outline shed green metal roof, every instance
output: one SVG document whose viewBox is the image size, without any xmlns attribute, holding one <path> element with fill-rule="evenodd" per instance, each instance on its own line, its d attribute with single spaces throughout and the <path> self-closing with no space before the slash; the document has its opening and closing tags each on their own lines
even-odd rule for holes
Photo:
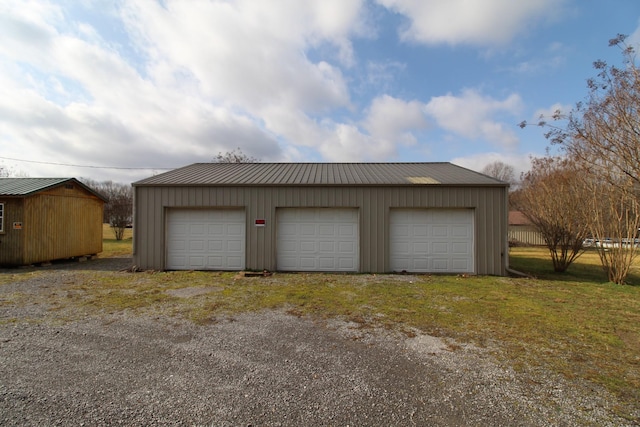
<svg viewBox="0 0 640 427">
<path fill-rule="evenodd" d="M 449 163 L 197 163 L 134 182 L 133 186 L 193 186 L 206 185 L 229 186 L 291 186 L 313 186 L 326 185 L 330 186 L 443 185 L 478 186 L 509 186 L 507 183 L 477 172 Z"/>
<path fill-rule="evenodd" d="M 72 183 L 81 187 L 105 201 L 107 200 L 104 196 L 74 178 L 0 178 L 0 196 L 11 197 L 25 197 L 51 188 L 68 183 Z"/>
</svg>

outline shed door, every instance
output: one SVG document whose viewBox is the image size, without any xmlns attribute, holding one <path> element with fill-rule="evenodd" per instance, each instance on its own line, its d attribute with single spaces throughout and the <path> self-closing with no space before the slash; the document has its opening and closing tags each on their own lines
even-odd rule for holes
<svg viewBox="0 0 640 427">
<path fill-rule="evenodd" d="M 390 268 L 394 271 L 446 273 L 474 273 L 474 219 L 473 210 L 469 209 L 391 209 L 390 214 Z"/>
<path fill-rule="evenodd" d="M 241 270 L 245 268 L 245 214 L 243 209 L 182 209 L 177 208 L 167 210 L 167 259 L 166 268 L 173 270 Z"/>
<path fill-rule="evenodd" d="M 282 208 L 277 210 L 277 269 L 284 271 L 346 271 L 353 272 L 358 271 L 359 252 L 358 243 L 358 209 L 322 208 Z"/>
</svg>

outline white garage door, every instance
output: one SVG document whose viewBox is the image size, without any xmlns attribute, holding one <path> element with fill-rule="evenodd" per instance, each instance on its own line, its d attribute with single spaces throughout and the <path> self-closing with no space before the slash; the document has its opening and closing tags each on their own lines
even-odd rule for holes
<svg viewBox="0 0 640 427">
<path fill-rule="evenodd" d="M 277 269 L 285 271 L 358 271 L 358 209 L 308 208 L 283 208 L 277 210 Z"/>
<path fill-rule="evenodd" d="M 393 271 L 449 273 L 474 273 L 474 229 L 473 210 L 469 209 L 391 209 L 390 214 L 390 266 Z"/>
<path fill-rule="evenodd" d="M 241 270 L 245 268 L 245 215 L 244 210 L 230 209 L 169 209 L 167 215 L 167 269 L 176 270 Z"/>
</svg>

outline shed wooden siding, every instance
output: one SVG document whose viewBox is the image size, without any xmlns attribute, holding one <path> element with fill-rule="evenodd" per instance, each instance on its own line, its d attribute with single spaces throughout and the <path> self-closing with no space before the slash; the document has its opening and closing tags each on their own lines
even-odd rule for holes
<svg viewBox="0 0 640 427">
<path fill-rule="evenodd" d="M 22 265 L 94 254 L 102 252 L 102 224 L 104 201 L 76 185 L 71 189 L 62 185 L 26 197 L 5 200 L 5 222 L 6 232 L 2 237 L 2 263 L 9 265 Z M 14 221 L 22 221 L 22 230 L 15 230 L 11 228 Z M 8 200 L 15 209 L 8 209 Z M 8 251 L 15 255 L 7 255 Z"/>
<path fill-rule="evenodd" d="M 22 222 L 24 219 L 24 199 L 4 199 L 0 198 L 0 202 L 4 203 L 4 231 L 0 235 L 0 265 L 21 265 L 22 261 L 24 244 L 23 243 L 24 233 L 20 230 L 13 230 L 13 222 Z"/>
<path fill-rule="evenodd" d="M 360 272 L 389 272 L 389 210 L 393 208 L 474 208 L 475 234 L 474 238 L 476 274 L 505 275 L 508 262 L 507 234 L 507 188 L 495 186 L 480 187 L 468 186 L 360 186 L 328 187 L 324 186 L 298 187 L 281 186 L 263 187 L 233 186 L 221 187 L 199 186 L 135 186 L 134 264 L 143 269 L 164 269 L 166 254 L 166 212 L 168 208 L 221 207 L 245 209 L 247 225 L 246 236 L 246 268 L 259 270 L 263 269 L 276 270 L 276 220 L 277 208 L 342 207 L 359 209 Z M 266 219 L 267 227 L 254 227 L 254 219 Z"/>
</svg>

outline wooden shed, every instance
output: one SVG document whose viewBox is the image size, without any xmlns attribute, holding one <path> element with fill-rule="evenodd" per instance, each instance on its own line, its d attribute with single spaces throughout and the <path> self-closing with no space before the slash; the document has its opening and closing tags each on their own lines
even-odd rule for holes
<svg viewBox="0 0 640 427">
<path fill-rule="evenodd" d="M 25 265 L 97 254 L 102 251 L 102 223 L 105 198 L 74 178 L 0 178 L 0 265 L 7 266 Z"/>
<path fill-rule="evenodd" d="M 508 183 L 449 163 L 247 163 L 243 164 L 197 163 L 134 183 L 134 264 L 143 269 L 170 270 L 242 270 L 362 272 L 401 272 L 505 275 L 508 264 L 507 229 Z"/>
</svg>

